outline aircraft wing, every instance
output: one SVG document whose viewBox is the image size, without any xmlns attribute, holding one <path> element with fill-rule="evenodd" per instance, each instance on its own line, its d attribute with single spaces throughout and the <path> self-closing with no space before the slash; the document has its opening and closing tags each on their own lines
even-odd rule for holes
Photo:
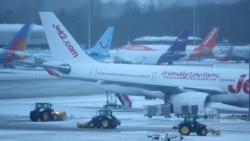
<svg viewBox="0 0 250 141">
<path fill-rule="evenodd" d="M 139 83 L 135 83 L 114 81 L 110 81 L 104 80 L 106 81 L 101 80 L 99 83 L 103 85 L 115 85 L 124 87 L 128 87 L 139 88 L 149 91 L 160 91 L 164 93 L 169 93 L 169 91 L 174 91 L 176 94 L 179 93 L 189 90 L 191 90 L 203 92 L 210 94 L 223 94 L 227 93 L 220 88 L 218 87 L 196 86 L 191 86 L 173 85 L 162 85 Z"/>
<path fill-rule="evenodd" d="M 222 89 L 218 87 L 204 86 L 186 86 L 182 88 L 192 90 L 208 93 L 211 94 L 225 94 L 226 92 L 222 90 Z"/>
<path fill-rule="evenodd" d="M 107 80 L 99 82 L 100 84 L 105 85 L 116 85 L 120 86 L 131 87 L 140 88 L 153 91 L 161 91 L 165 92 L 165 89 L 171 90 L 170 89 L 180 90 L 181 88 L 177 86 L 168 86 L 149 84 L 134 83 L 126 82 L 128 83 L 124 82 L 114 81 L 108 81 Z"/>
</svg>

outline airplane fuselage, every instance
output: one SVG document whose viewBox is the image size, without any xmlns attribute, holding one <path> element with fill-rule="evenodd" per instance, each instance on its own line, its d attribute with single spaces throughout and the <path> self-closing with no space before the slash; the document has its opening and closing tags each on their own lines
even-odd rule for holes
<svg viewBox="0 0 250 141">
<path fill-rule="evenodd" d="M 124 93 L 132 95 L 141 95 L 145 94 L 147 89 L 151 89 L 153 92 L 157 93 L 154 97 L 163 98 L 165 94 L 161 92 L 166 91 L 176 88 L 196 90 L 201 89 L 208 89 L 208 93 L 212 94 L 210 95 L 228 94 L 232 95 L 226 100 L 232 102 L 237 102 L 241 101 L 244 102 L 248 101 L 249 89 L 249 73 L 247 69 L 243 70 L 244 69 L 220 68 L 201 67 L 197 67 L 169 66 L 138 65 L 115 64 L 111 64 L 93 63 L 86 64 L 70 63 L 71 70 L 69 74 L 65 74 L 60 77 L 79 79 L 93 82 L 106 88 L 112 91 L 112 90 L 119 93 Z M 161 90 L 153 89 L 154 85 L 158 87 L 162 87 Z M 215 97 L 214 101 L 218 100 Z M 151 87 L 153 88 L 148 88 L 147 86 Z M 162 91 L 158 93 L 157 91 Z"/>
</svg>

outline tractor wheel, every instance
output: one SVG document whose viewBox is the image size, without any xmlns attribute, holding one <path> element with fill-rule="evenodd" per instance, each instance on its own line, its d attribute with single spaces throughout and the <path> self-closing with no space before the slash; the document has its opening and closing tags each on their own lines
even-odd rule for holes
<svg viewBox="0 0 250 141">
<path fill-rule="evenodd" d="M 50 119 L 49 116 L 49 112 L 45 110 L 41 112 L 40 113 L 40 120 L 43 121 L 48 121 Z"/>
<path fill-rule="evenodd" d="M 187 124 L 181 124 L 179 128 L 179 133 L 182 135 L 189 135 L 191 131 L 191 129 L 189 125 Z"/>
<path fill-rule="evenodd" d="M 95 125 L 93 121 L 91 121 L 88 123 L 88 127 L 91 128 L 95 128 Z"/>
<path fill-rule="evenodd" d="M 96 128 L 101 128 L 101 121 L 99 119 L 95 119 L 97 120 L 94 120 L 94 124 Z"/>
<path fill-rule="evenodd" d="M 105 117 L 101 120 L 101 124 L 102 128 L 106 129 L 111 127 L 111 123 L 110 119 L 109 119 L 106 117 Z"/>
<path fill-rule="evenodd" d="M 207 129 L 205 128 L 199 128 L 197 132 L 197 135 L 204 136 L 208 135 L 207 134 Z"/>
<path fill-rule="evenodd" d="M 53 113 L 52 119 L 53 121 L 57 121 L 58 119 L 58 115 L 55 113 Z"/>
<path fill-rule="evenodd" d="M 30 114 L 30 120 L 33 121 L 38 121 L 39 117 L 39 113 L 36 111 L 31 111 Z"/>
</svg>

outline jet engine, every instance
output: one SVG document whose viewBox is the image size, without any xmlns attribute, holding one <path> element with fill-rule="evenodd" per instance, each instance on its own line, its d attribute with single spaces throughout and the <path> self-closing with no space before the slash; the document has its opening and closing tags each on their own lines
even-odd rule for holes
<svg viewBox="0 0 250 141">
<path fill-rule="evenodd" d="M 203 109 L 207 107 L 211 104 L 211 99 L 209 94 L 201 92 L 189 91 L 187 92 L 185 92 L 177 94 L 171 96 L 171 101 L 173 105 L 198 105 L 199 109 L 199 112 L 203 112 L 204 111 Z"/>
</svg>

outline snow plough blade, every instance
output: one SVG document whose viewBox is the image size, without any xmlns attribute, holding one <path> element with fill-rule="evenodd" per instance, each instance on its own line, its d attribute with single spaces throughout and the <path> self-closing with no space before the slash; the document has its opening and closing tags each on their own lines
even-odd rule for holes
<svg viewBox="0 0 250 141">
<path fill-rule="evenodd" d="M 221 133 L 220 130 L 218 130 L 210 128 L 211 129 L 207 129 L 209 130 L 207 131 L 212 133 L 212 135 L 220 136 Z"/>
<path fill-rule="evenodd" d="M 89 124 L 88 126 L 89 123 L 88 122 L 82 123 L 76 122 L 78 123 L 76 123 L 78 128 L 89 128 Z"/>
<path fill-rule="evenodd" d="M 66 112 L 62 111 L 64 112 L 58 111 L 56 112 L 54 112 L 53 115 L 53 120 L 56 121 L 63 121 L 67 120 L 67 116 Z"/>
</svg>

